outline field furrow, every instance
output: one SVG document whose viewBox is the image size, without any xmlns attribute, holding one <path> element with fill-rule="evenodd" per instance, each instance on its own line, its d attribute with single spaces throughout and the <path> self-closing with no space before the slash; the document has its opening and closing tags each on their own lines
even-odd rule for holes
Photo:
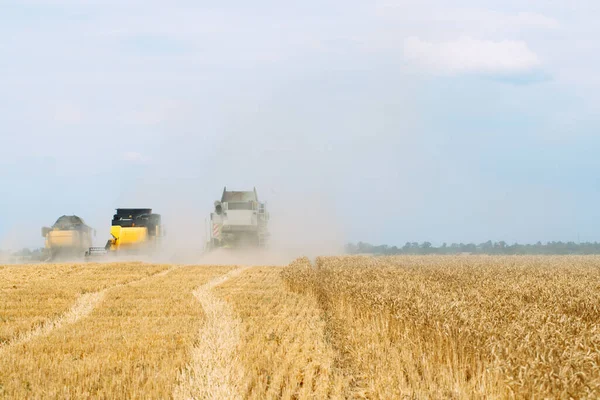
<svg viewBox="0 0 600 400">
<path fill-rule="evenodd" d="M 28 337 L 40 334 L 66 318 L 70 318 L 86 310 L 85 304 L 97 300 L 101 297 L 100 292 L 112 286 L 123 284 L 146 277 L 167 269 L 169 265 L 151 265 L 139 263 L 125 263 L 99 264 L 54 264 L 50 265 L 6 266 L 0 270 L 0 348 L 6 345 L 24 340 Z M 69 310 L 75 312 L 69 315 Z"/>
<path fill-rule="evenodd" d="M 25 343 L 39 336 L 47 335 L 55 329 L 58 329 L 65 325 L 74 323 L 90 314 L 94 309 L 102 300 L 109 289 L 113 289 L 134 282 L 140 282 L 153 277 L 163 276 L 170 272 L 174 267 L 162 271 L 145 276 L 147 277 L 132 280 L 127 283 L 121 283 L 96 292 L 82 294 L 75 302 L 71 308 L 66 312 L 53 319 L 49 319 L 29 331 L 25 331 L 15 336 L 10 340 L 0 345 L 0 352 L 9 347 Z"/>
<path fill-rule="evenodd" d="M 178 377 L 190 360 L 190 350 L 197 339 L 197 334 L 204 321 L 202 308 L 192 293 L 194 289 L 231 269 L 227 267 L 180 267 L 150 278 L 108 289 L 101 304 L 90 313 L 87 318 L 54 330 L 46 336 L 38 337 L 17 346 L 12 346 L 0 354 L 0 394 L 9 398 L 170 398 L 177 384 Z"/>
<path fill-rule="evenodd" d="M 236 399 L 241 398 L 240 389 L 240 383 L 244 374 L 243 367 L 240 363 L 237 354 L 240 337 L 240 322 L 236 317 L 227 303 L 214 296 L 212 292 L 213 288 L 242 273 L 245 268 L 238 268 L 221 277 L 218 277 L 201 286 L 194 291 L 194 295 L 201 305 L 205 315 L 205 322 L 200 329 L 196 343 L 192 350 L 192 359 L 180 377 L 180 383 L 173 394 L 176 399 Z"/>
<path fill-rule="evenodd" d="M 0 313 L 5 340 L 0 345 L 0 398 L 67 399 L 79 398 L 132 399 L 319 399 L 323 398 L 442 399 L 600 398 L 600 257 L 465 256 L 319 257 L 313 262 L 304 257 L 285 267 L 149 265 L 138 263 L 106 264 L 59 264 L 52 266 L 0 266 Z"/>
<path fill-rule="evenodd" d="M 335 353 L 325 339 L 324 332 L 325 325 L 316 300 L 312 296 L 299 294 L 289 291 L 280 276 L 282 268 L 276 267 L 255 267 L 215 288 L 217 295 L 229 303 L 241 321 L 241 335 L 238 350 L 239 357 L 245 371 L 242 398 L 257 399 L 269 399 L 282 398 L 287 399 L 326 398 L 350 398 L 347 379 L 333 365 Z"/>
</svg>

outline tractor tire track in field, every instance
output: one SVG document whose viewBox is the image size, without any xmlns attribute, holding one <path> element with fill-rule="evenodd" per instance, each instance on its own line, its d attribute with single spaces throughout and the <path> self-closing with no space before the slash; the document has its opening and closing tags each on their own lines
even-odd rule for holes
<svg viewBox="0 0 600 400">
<path fill-rule="evenodd" d="M 202 306 L 205 314 L 205 320 L 194 346 L 191 351 L 191 361 L 180 375 L 179 384 L 174 391 L 174 399 L 241 399 L 241 384 L 243 376 L 243 367 L 237 356 L 237 349 L 240 339 L 241 322 L 227 303 L 215 296 L 212 292 L 213 288 L 240 274 L 249 267 L 241 267 L 212 280 L 196 289 L 193 293 Z"/>
<path fill-rule="evenodd" d="M 117 284 L 95 292 L 85 293 L 78 297 L 72 307 L 64 313 L 55 318 L 43 323 L 31 330 L 18 335 L 11 340 L 0 345 L 0 352 L 12 346 L 23 344 L 28 342 L 37 337 L 46 336 L 55 330 L 67 325 L 72 324 L 89 315 L 99 304 L 103 299 L 106 293 L 110 290 L 141 282 L 153 278 L 164 276 L 180 266 L 173 266 L 167 269 L 151 275 L 125 283 Z"/>
</svg>

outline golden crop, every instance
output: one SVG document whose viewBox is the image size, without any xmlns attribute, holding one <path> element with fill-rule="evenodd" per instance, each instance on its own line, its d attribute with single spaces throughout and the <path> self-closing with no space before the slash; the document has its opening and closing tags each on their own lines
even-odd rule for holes
<svg viewBox="0 0 600 400">
<path fill-rule="evenodd" d="M 13 266 L 6 266 L 0 270 L 0 346 L 16 339 L 21 335 L 63 313 L 68 310 L 76 299 L 83 294 L 98 291 L 114 285 L 125 283 L 157 273 L 167 268 L 167 265 L 147 265 L 139 263 L 105 264 L 56 264 Z"/>
<path fill-rule="evenodd" d="M 356 377 L 354 390 L 362 390 L 369 398 L 597 398 L 600 393 L 600 257 L 575 257 L 403 256 L 382 258 L 350 257 L 317 258 L 314 268 L 307 259 L 299 260 L 283 273 L 286 281 L 295 292 L 315 295 L 326 317 L 326 332 L 338 354 L 337 364 Z"/>
<path fill-rule="evenodd" d="M 380 398 L 391 399 L 596 398 L 600 397 L 600 257 L 466 256 L 354 257 L 299 259 L 287 267 L 176 266 L 136 263 L 0 266 L 0 398 L 98 398 L 181 399 L 200 398 L 239 399 Z"/>
<path fill-rule="evenodd" d="M 84 318 L 26 343 L 8 348 L 0 352 L 0 394 L 10 398 L 169 398 L 177 384 L 178 374 L 187 361 L 188 352 L 204 319 L 202 309 L 192 294 L 192 290 L 212 277 L 227 272 L 228 267 L 186 267 L 179 268 L 119 287 L 109 289 L 101 305 Z M 127 265 L 113 265 L 109 267 L 116 274 L 122 266 L 126 271 Z"/>
<path fill-rule="evenodd" d="M 217 295 L 230 303 L 242 323 L 242 331 L 240 339 L 238 355 L 245 373 L 238 384 L 240 397 L 252 399 L 274 399 L 343 398 L 348 384 L 343 376 L 334 366 L 335 351 L 325 338 L 325 324 L 315 298 L 290 292 L 281 278 L 282 267 L 259 267 L 248 270 L 244 274 L 225 283 L 216 289 Z"/>
</svg>

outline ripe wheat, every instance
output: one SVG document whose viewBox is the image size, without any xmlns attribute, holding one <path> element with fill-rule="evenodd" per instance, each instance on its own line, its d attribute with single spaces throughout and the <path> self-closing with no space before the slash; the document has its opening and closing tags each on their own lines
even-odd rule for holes
<svg viewBox="0 0 600 400">
<path fill-rule="evenodd" d="M 139 279 L 167 269 L 168 265 L 150 265 L 139 263 L 105 264 L 89 263 L 91 264 L 66 264 L 28 265 L 24 266 L 14 265 L 6 266 L 0 270 L 0 348 L 48 322 L 66 312 L 81 295 L 99 291 L 105 288 Z"/>
<path fill-rule="evenodd" d="M 177 383 L 178 373 L 185 366 L 203 320 L 203 310 L 191 292 L 213 277 L 227 272 L 228 267 L 184 267 L 175 269 L 166 274 L 158 274 L 150 278 L 109 289 L 101 305 L 85 318 L 22 345 L 11 347 L 0 353 L 0 394 L 8 398 L 170 398 Z M 119 266 L 113 266 L 113 272 L 117 273 Z"/>
<path fill-rule="evenodd" d="M 600 257 L 446 256 L 356 257 L 319 257 L 314 264 L 303 258 L 286 267 L 257 267 L 245 269 L 211 266 L 157 266 L 131 263 L 0 267 L 0 328 L 5 342 L 0 345 L 0 398 L 154 398 L 221 397 L 305 399 L 312 398 L 600 398 Z M 14 340 L 24 333 L 39 332 L 25 341 Z"/>
<path fill-rule="evenodd" d="M 317 258 L 314 268 L 307 259 L 299 260 L 283 273 L 286 281 L 295 292 L 315 294 L 327 316 L 327 332 L 338 354 L 337 365 L 348 369 L 356 378 L 354 384 L 372 398 L 533 398 L 600 397 L 600 257 L 435 257 L 404 256 L 379 258 L 359 257 Z"/>
<path fill-rule="evenodd" d="M 216 293 L 230 304 L 239 317 L 242 324 L 242 332 L 238 349 L 238 356 L 246 373 L 243 382 L 243 398 L 254 399 L 272 399 L 345 398 L 349 396 L 347 379 L 333 364 L 335 353 L 333 349 L 327 342 L 324 335 L 325 324 L 314 296 L 301 295 L 289 291 L 280 276 L 282 268 L 274 267 L 258 267 L 247 270 L 241 275 L 216 288 Z"/>
</svg>

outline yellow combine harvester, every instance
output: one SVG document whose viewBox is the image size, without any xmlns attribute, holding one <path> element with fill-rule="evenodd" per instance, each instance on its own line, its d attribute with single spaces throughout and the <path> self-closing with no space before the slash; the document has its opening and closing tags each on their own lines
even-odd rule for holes
<svg viewBox="0 0 600 400">
<path fill-rule="evenodd" d="M 48 261 L 60 257 L 80 257 L 84 255 L 92 243 L 92 233 L 96 232 L 84 222 L 80 217 L 73 215 L 69 216 L 63 215 L 50 227 L 42 227 L 42 235 L 45 239 L 45 250 Z"/>
<path fill-rule="evenodd" d="M 152 209 L 142 208 L 138 209 L 130 208 L 118 208 L 113 218 L 110 231 L 111 237 L 107 242 L 105 247 L 90 247 L 85 256 L 99 256 L 109 254 L 148 255 L 152 254 L 157 250 L 160 240 L 164 233 L 160 215 L 152 213 Z"/>
</svg>

